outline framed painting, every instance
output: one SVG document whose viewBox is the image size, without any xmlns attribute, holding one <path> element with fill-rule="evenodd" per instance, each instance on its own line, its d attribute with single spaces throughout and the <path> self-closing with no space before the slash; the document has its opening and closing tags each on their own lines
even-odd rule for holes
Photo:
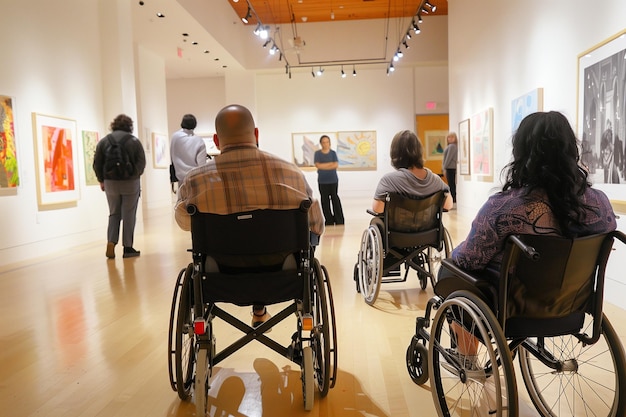
<svg viewBox="0 0 626 417">
<path fill-rule="evenodd" d="M 470 118 L 471 129 L 470 134 L 470 142 L 471 170 L 473 176 L 480 180 L 489 181 L 493 181 L 493 108 L 488 109 L 476 114 Z"/>
<path fill-rule="evenodd" d="M 39 206 L 44 206 L 74 202 L 79 199 L 79 191 L 76 179 L 77 173 L 77 166 L 76 121 L 71 119 L 51 116 L 36 113 L 32 113 L 33 126 L 36 155 L 36 174 Z"/>
<path fill-rule="evenodd" d="M 152 147 L 153 163 L 153 167 L 157 169 L 168 169 L 170 164 L 169 153 L 169 141 L 167 135 L 153 132 L 152 135 Z"/>
<path fill-rule="evenodd" d="M 336 132 L 307 132 L 303 133 L 292 133 L 292 141 L 293 163 L 304 170 L 311 170 L 315 168 L 314 159 L 315 152 L 321 149 L 320 143 L 320 138 L 324 135 L 330 136 L 331 144 L 331 149 L 336 151 L 337 141 L 337 136 Z"/>
<path fill-rule="evenodd" d="M 94 131 L 88 131 L 82 130 L 82 136 L 83 154 L 85 173 L 85 181 L 87 186 L 97 185 L 99 184 L 93 168 L 93 164 L 95 152 L 96 147 L 99 140 L 99 136 L 98 132 Z"/>
<path fill-rule="evenodd" d="M 430 160 L 443 160 L 443 155 L 445 147 L 447 146 L 446 139 L 448 132 L 447 130 L 427 130 L 424 132 L 425 150 L 425 159 Z"/>
<path fill-rule="evenodd" d="M 458 129 L 459 133 L 458 134 L 458 149 L 459 171 L 459 175 L 470 175 L 471 172 L 470 167 L 470 119 L 466 119 L 459 122 Z"/>
<path fill-rule="evenodd" d="M 207 151 L 207 155 L 211 155 L 212 156 L 220 154 L 220 150 L 217 147 L 214 141 L 214 134 L 212 133 L 202 133 L 197 135 L 202 138 L 205 144 Z"/>
<path fill-rule="evenodd" d="M 543 110 L 543 88 L 538 88 L 512 100 L 511 108 L 512 132 L 515 132 L 519 126 L 520 122 L 529 114 Z"/>
<path fill-rule="evenodd" d="M 0 195 L 16 195 L 19 182 L 18 162 L 17 157 L 15 129 L 14 106 L 14 101 L 11 97 L 0 95 Z"/>
<path fill-rule="evenodd" d="M 581 144 L 581 161 L 588 168 L 593 184 L 623 184 L 626 179 L 626 151 L 624 139 L 626 136 L 626 67 L 626 29 L 582 53 L 578 57 L 577 131 Z"/>
<path fill-rule="evenodd" d="M 377 144 L 376 131 L 345 131 L 337 133 L 337 154 L 339 161 L 339 170 L 376 170 L 377 166 Z"/>
</svg>

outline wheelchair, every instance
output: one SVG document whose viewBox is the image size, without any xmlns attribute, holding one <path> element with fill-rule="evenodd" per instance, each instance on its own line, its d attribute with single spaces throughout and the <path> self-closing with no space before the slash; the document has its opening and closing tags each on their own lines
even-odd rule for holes
<svg viewBox="0 0 626 417">
<path fill-rule="evenodd" d="M 448 257 L 453 246 L 449 233 L 442 224 L 442 214 L 445 195 L 443 191 L 422 198 L 410 197 L 395 193 L 387 193 L 385 200 L 385 208 L 383 213 L 377 213 L 368 209 L 368 213 L 374 216 L 369 226 L 363 233 L 357 262 L 354 268 L 354 277 L 357 292 L 361 293 L 366 303 L 372 306 L 378 297 L 381 283 L 405 282 L 411 269 L 415 270 L 422 289 L 426 289 L 428 281 L 434 286 L 442 259 Z M 403 264 L 405 269 L 403 276 L 400 269 Z"/>
<path fill-rule="evenodd" d="M 170 384 L 181 400 L 189 401 L 193 394 L 197 416 L 204 416 L 208 408 L 208 393 L 212 371 L 216 365 L 254 340 L 259 342 L 300 366 L 305 411 L 312 409 L 316 386 L 322 398 L 335 385 L 337 369 L 336 329 L 332 294 L 327 270 L 314 256 L 309 241 L 308 209 L 311 203 L 306 199 L 297 210 L 259 210 L 228 215 L 211 214 L 198 212 L 192 204 L 187 209 L 191 217 L 192 251 L 193 262 L 180 271 L 175 287 L 169 324 L 169 353 L 168 360 Z M 221 308 L 218 304 L 227 303 L 240 306 L 255 305 L 269 305 L 290 302 L 286 307 L 255 328 L 243 322 Z M 216 317 L 241 331 L 244 335 L 228 346 L 218 349 L 214 327 Z M 267 331 L 280 322 L 296 315 L 297 329 L 288 343 L 281 343 L 267 336 Z"/>
<path fill-rule="evenodd" d="M 552 236 L 512 235 L 507 238 L 501 270 L 492 276 L 500 285 L 486 277 L 466 272 L 449 260 L 443 260 L 443 266 L 451 272 L 451 277 L 441 277 L 435 290 L 438 295 L 429 300 L 424 317 L 416 318 L 416 331 L 406 351 L 406 362 L 409 375 L 416 384 L 423 385 L 430 377 L 433 400 L 439 416 L 518 416 L 519 404 L 513 358 L 519 357 L 519 369 L 531 401 L 541 416 L 626 416 L 626 361 L 619 337 L 603 312 L 603 300 L 605 269 L 615 239 L 626 244 L 626 234 L 615 232 L 570 239 Z M 432 309 L 436 310 L 430 334 L 427 330 Z M 460 352 L 473 353 L 464 357 Z M 465 349 L 456 349 L 464 343 Z"/>
</svg>

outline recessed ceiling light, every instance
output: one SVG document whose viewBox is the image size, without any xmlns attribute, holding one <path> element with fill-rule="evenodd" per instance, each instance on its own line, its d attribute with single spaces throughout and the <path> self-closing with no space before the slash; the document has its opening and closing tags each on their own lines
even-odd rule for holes
<svg viewBox="0 0 626 417">
<path fill-rule="evenodd" d="M 186 37 L 190 35 L 187 33 L 182 33 L 182 36 Z"/>
<path fill-rule="evenodd" d="M 198 45 L 198 43 L 199 42 L 195 41 L 191 43 L 194 45 Z"/>
<path fill-rule="evenodd" d="M 166 16 L 162 13 L 158 12 L 156 15 L 158 16 L 156 17 L 163 18 Z"/>
<path fill-rule="evenodd" d="M 214 58 L 214 61 L 219 61 L 219 58 Z"/>
<path fill-rule="evenodd" d="M 209 52 L 211 51 L 207 50 L 202 51 L 206 54 L 211 53 Z"/>
</svg>

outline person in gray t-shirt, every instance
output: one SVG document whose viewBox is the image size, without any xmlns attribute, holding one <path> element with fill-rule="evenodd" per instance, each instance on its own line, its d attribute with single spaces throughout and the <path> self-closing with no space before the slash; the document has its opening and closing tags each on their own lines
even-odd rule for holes
<svg viewBox="0 0 626 417">
<path fill-rule="evenodd" d="M 423 148 L 415 133 L 405 130 L 396 134 L 392 140 L 390 148 L 391 164 L 397 170 L 386 174 L 380 179 L 375 192 L 372 208 L 376 213 L 383 213 L 385 204 L 385 194 L 390 192 L 419 197 L 427 196 L 442 190 L 447 192 L 443 207 L 446 211 L 453 207 L 453 203 L 449 188 L 442 179 L 424 166 L 423 153 Z"/>
</svg>

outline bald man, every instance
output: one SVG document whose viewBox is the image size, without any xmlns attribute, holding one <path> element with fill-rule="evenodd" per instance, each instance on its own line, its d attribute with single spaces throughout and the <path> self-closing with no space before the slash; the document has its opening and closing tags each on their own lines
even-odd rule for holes
<svg viewBox="0 0 626 417">
<path fill-rule="evenodd" d="M 221 153 L 205 165 L 195 168 L 188 173 L 178 191 L 179 199 L 175 208 L 175 217 L 178 224 L 183 230 L 190 230 L 190 217 L 186 209 L 187 205 L 194 204 L 200 212 L 220 214 L 229 214 L 260 209 L 289 209 L 298 208 L 301 200 L 310 199 L 314 202 L 309 211 L 309 224 L 311 232 L 318 238 L 324 232 L 324 218 L 318 201 L 313 198 L 313 193 L 302 172 L 297 166 L 273 155 L 258 149 L 258 132 L 252 115 L 248 109 L 240 105 L 230 105 L 220 110 L 216 117 L 214 141 Z M 253 306 L 253 325 L 256 326 L 270 318 L 264 306 Z"/>
</svg>

